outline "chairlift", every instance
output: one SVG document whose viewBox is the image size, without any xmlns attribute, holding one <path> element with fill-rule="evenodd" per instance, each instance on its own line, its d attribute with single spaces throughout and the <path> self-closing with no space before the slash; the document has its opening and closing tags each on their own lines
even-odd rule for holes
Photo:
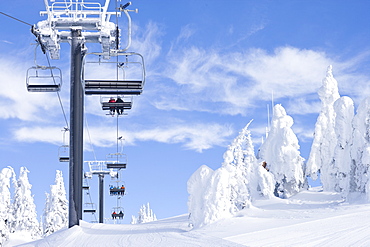
<svg viewBox="0 0 370 247">
<path fill-rule="evenodd" d="M 125 191 L 126 189 L 124 185 L 122 184 L 121 186 L 117 186 L 109 185 L 109 189 L 111 197 L 112 196 L 121 196 L 125 195 Z"/>
<path fill-rule="evenodd" d="M 56 67 L 38 66 L 33 66 L 27 70 L 27 77 L 26 82 L 27 90 L 30 92 L 55 92 L 60 91 L 60 90 L 62 83 L 62 76 L 61 71 L 60 69 Z"/>
<path fill-rule="evenodd" d="M 26 81 L 26 87 L 29 92 L 55 92 L 60 91 L 62 84 L 62 74 L 60 69 L 54 66 L 42 66 L 37 64 L 36 59 L 36 52 L 38 44 L 35 49 L 34 61 L 35 65 L 31 67 L 27 70 Z"/>
<path fill-rule="evenodd" d="M 114 209 L 113 207 L 112 218 L 113 220 L 118 219 L 123 219 L 124 217 L 124 209 L 121 207 L 115 207 Z"/>
<path fill-rule="evenodd" d="M 69 154 L 69 145 L 63 145 L 59 147 L 59 162 L 68 162 L 70 161 Z"/>
<path fill-rule="evenodd" d="M 106 165 L 108 169 L 126 169 L 127 163 L 127 158 L 126 154 L 118 153 L 110 153 L 112 154 L 108 154 L 107 157 Z"/>
<path fill-rule="evenodd" d="M 59 147 L 58 154 L 59 158 L 59 162 L 69 162 L 70 158 L 69 151 L 69 146 L 70 145 L 66 144 L 66 132 L 70 130 L 66 127 L 63 127 L 65 128 L 61 131 L 64 131 L 63 136 L 63 145 Z"/>
<path fill-rule="evenodd" d="M 102 110 L 109 110 L 109 113 L 106 115 L 110 115 L 114 116 L 115 113 L 117 113 L 117 115 L 123 115 L 125 110 L 130 110 L 132 107 L 132 97 L 118 96 L 116 97 L 101 97 L 100 101 L 102 106 Z"/>
<path fill-rule="evenodd" d="M 85 207 L 83 211 L 85 213 L 94 213 L 92 214 L 96 213 L 96 211 L 95 204 L 93 203 L 84 203 L 85 205 Z"/>
<path fill-rule="evenodd" d="M 83 78 L 85 89 L 85 95 L 139 95 L 142 93 L 145 82 L 145 70 L 143 56 L 137 53 L 125 52 L 115 52 L 117 53 L 112 53 L 109 60 L 101 60 L 104 54 L 96 53 L 89 55 L 94 57 L 91 60 L 88 55 L 84 57 L 84 62 Z"/>
</svg>

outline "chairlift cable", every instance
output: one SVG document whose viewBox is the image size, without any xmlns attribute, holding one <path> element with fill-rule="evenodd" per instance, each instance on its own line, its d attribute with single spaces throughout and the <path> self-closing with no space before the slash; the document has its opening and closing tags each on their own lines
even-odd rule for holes
<svg viewBox="0 0 370 247">
<path fill-rule="evenodd" d="M 2 14 L 8 17 L 20 22 L 30 26 L 32 27 L 33 25 L 29 23 L 26 22 L 14 17 L 4 13 L 5 12 L 0 12 L 0 14 Z"/>
<path fill-rule="evenodd" d="M 67 128 L 69 129 L 68 121 L 65 113 L 63 105 L 61 99 L 59 92 L 57 90 L 57 94 L 59 101 L 62 111 L 66 124 Z M 53 79 L 54 84 L 56 85 L 55 78 L 53 74 L 53 70 L 52 72 L 50 61 L 48 56 L 45 52 L 45 55 L 47 59 L 48 64 L 50 69 L 51 75 Z"/>
<path fill-rule="evenodd" d="M 84 117 L 85 119 L 85 123 L 88 136 L 89 140 L 92 150 L 94 156 L 94 160 L 97 161 L 96 155 L 93 144 L 92 145 L 91 136 L 89 131 L 89 127 L 87 118 L 86 113 Z M 85 109 L 84 112 L 86 112 Z"/>
</svg>

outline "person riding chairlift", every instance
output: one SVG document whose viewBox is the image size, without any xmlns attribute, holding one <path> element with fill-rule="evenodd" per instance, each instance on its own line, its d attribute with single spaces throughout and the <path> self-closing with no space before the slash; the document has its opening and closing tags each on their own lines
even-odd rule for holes
<svg viewBox="0 0 370 247">
<path fill-rule="evenodd" d="M 115 112 L 115 107 L 113 106 L 111 106 L 110 109 L 110 113 L 113 117 Z M 116 103 L 116 101 L 112 96 L 109 101 L 109 103 Z M 117 112 L 118 114 L 118 109 Z"/>
<path fill-rule="evenodd" d="M 122 115 L 123 113 L 123 106 L 118 106 L 117 109 L 117 113 L 118 115 Z M 120 98 L 122 97 L 118 97 L 116 101 L 116 103 L 124 103 L 122 99 Z"/>
</svg>

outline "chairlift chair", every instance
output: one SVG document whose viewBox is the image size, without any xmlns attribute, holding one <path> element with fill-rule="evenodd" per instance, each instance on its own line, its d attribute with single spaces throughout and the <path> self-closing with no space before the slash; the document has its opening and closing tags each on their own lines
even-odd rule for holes
<svg viewBox="0 0 370 247">
<path fill-rule="evenodd" d="M 69 160 L 69 145 L 63 145 L 59 147 L 59 161 L 62 162 L 69 162 L 70 158 Z"/>
<path fill-rule="evenodd" d="M 111 153 L 113 154 L 108 154 L 107 157 L 106 165 L 108 169 L 126 169 L 127 163 L 127 158 L 126 154 L 118 153 Z"/>
<path fill-rule="evenodd" d="M 145 82 L 145 70 L 143 56 L 137 53 L 112 53 L 109 60 L 102 60 L 103 54 L 95 53 L 89 56 L 94 56 L 92 61 L 87 55 L 84 61 L 83 79 L 85 87 L 85 95 L 139 95 L 142 93 Z"/>
<path fill-rule="evenodd" d="M 43 66 L 37 66 L 30 67 L 27 71 L 26 82 L 27 90 L 30 92 L 56 92 L 60 90 L 62 83 L 62 74 L 60 69 L 54 66 L 53 67 Z"/>
<path fill-rule="evenodd" d="M 109 192 L 110 190 L 110 195 L 113 196 L 121 196 L 125 195 L 125 191 L 126 189 L 124 185 L 120 186 L 116 186 L 110 185 Z"/>
<path fill-rule="evenodd" d="M 118 219 L 123 219 L 124 217 L 124 209 L 121 207 L 115 207 L 114 209 L 113 207 L 112 218 L 113 220 Z"/>
<path fill-rule="evenodd" d="M 84 203 L 85 205 L 85 207 L 83 211 L 85 213 L 96 213 L 95 204 L 93 203 Z"/>
<path fill-rule="evenodd" d="M 100 101 L 102 106 L 102 110 L 108 110 L 111 112 L 110 113 L 106 115 L 114 115 L 114 113 L 118 113 L 116 114 L 121 115 L 123 114 L 125 110 L 130 110 L 132 107 L 132 97 L 118 96 L 116 97 L 101 97 Z M 119 98 L 121 98 L 123 102 L 111 102 L 110 101 L 111 98 L 115 99 L 113 100 L 115 101 Z"/>
</svg>

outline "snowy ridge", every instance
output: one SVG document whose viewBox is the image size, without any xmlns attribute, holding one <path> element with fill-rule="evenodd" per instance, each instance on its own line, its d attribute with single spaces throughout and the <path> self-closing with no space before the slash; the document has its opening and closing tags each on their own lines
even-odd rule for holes
<svg viewBox="0 0 370 247">
<path fill-rule="evenodd" d="M 258 200 L 254 202 L 255 206 L 240 211 L 235 217 L 221 220 L 196 230 L 191 230 L 188 224 L 188 215 L 184 215 L 148 223 L 133 225 L 122 225 L 92 224 L 81 221 L 81 226 L 76 226 L 72 228 L 58 231 L 44 239 L 20 245 L 26 247 L 69 246 L 126 246 L 130 247 L 155 246 L 260 246 L 368 246 L 370 242 L 370 208 L 368 204 L 349 204 L 345 202 L 339 193 L 331 192 L 324 192 L 319 188 L 314 188 L 308 191 L 303 191 L 288 199 L 275 198 L 267 200 Z"/>
</svg>

